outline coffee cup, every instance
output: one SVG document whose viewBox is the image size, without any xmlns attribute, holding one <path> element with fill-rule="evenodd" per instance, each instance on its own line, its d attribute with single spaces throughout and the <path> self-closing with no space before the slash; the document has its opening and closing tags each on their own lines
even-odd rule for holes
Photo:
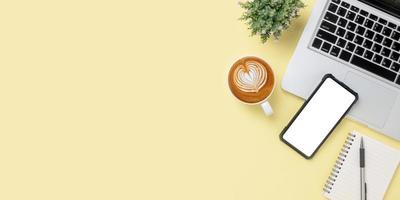
<svg viewBox="0 0 400 200">
<path fill-rule="evenodd" d="M 267 116 L 273 115 L 273 110 L 268 100 L 272 94 L 274 90 L 276 80 L 272 69 L 268 63 L 262 59 L 254 56 L 248 56 L 240 59 L 235 62 L 232 66 L 229 72 L 228 79 L 229 87 L 233 95 L 240 101 L 246 104 L 251 105 L 261 105 L 264 112 Z"/>
</svg>

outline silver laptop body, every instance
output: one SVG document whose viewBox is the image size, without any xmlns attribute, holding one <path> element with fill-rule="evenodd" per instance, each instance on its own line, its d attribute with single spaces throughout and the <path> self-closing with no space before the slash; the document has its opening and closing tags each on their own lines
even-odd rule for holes
<svg viewBox="0 0 400 200">
<path fill-rule="evenodd" d="M 400 57 L 400 34 L 400 19 L 367 3 L 355 0 L 317 0 L 312 13 L 301 37 L 282 81 L 282 88 L 306 100 L 325 74 L 330 73 L 350 87 L 359 94 L 359 100 L 348 114 L 350 118 L 362 123 L 375 130 L 400 141 L 400 68 Z"/>
</svg>

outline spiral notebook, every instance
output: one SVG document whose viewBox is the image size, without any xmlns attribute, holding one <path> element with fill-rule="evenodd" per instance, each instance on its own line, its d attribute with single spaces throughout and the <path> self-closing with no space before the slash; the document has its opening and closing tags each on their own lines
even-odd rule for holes
<svg viewBox="0 0 400 200">
<path fill-rule="evenodd" d="M 365 158 L 366 166 L 365 170 L 367 186 L 367 200 L 380 200 L 384 198 L 384 195 L 400 162 L 400 151 L 354 131 L 348 135 L 329 177 L 324 186 L 324 196 L 330 199 L 339 200 L 360 199 L 360 179 L 359 156 L 360 139 L 363 138 L 365 149 Z"/>
</svg>

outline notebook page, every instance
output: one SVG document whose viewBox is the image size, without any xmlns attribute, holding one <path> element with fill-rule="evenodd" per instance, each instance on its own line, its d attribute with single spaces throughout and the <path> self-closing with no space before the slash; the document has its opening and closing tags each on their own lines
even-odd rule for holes
<svg viewBox="0 0 400 200">
<path fill-rule="evenodd" d="M 367 200 L 378 200 L 382 199 L 399 164 L 400 158 L 400 151 L 390 147 L 373 139 L 366 136 L 363 136 L 365 151 L 365 171 L 367 186 Z M 338 175 L 330 193 L 329 194 L 325 193 L 325 196 L 331 199 L 339 200 L 358 199 L 360 198 L 360 179 L 359 156 L 359 151 L 361 136 L 358 132 L 352 132 L 356 135 L 345 160 L 339 171 Z"/>
</svg>

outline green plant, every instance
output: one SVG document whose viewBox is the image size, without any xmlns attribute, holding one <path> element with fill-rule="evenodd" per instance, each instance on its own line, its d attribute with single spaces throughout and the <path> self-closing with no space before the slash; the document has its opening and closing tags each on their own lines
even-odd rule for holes
<svg viewBox="0 0 400 200">
<path fill-rule="evenodd" d="M 252 0 L 244 2 L 239 2 L 240 6 L 246 10 L 240 18 L 240 20 L 245 21 L 248 25 L 252 36 L 256 35 L 256 34 L 260 35 L 262 43 L 265 43 L 272 34 L 276 38 L 274 39 L 279 39 L 282 31 L 288 28 L 292 19 L 298 17 L 299 10 L 304 7 L 304 3 L 300 0 Z"/>
</svg>

